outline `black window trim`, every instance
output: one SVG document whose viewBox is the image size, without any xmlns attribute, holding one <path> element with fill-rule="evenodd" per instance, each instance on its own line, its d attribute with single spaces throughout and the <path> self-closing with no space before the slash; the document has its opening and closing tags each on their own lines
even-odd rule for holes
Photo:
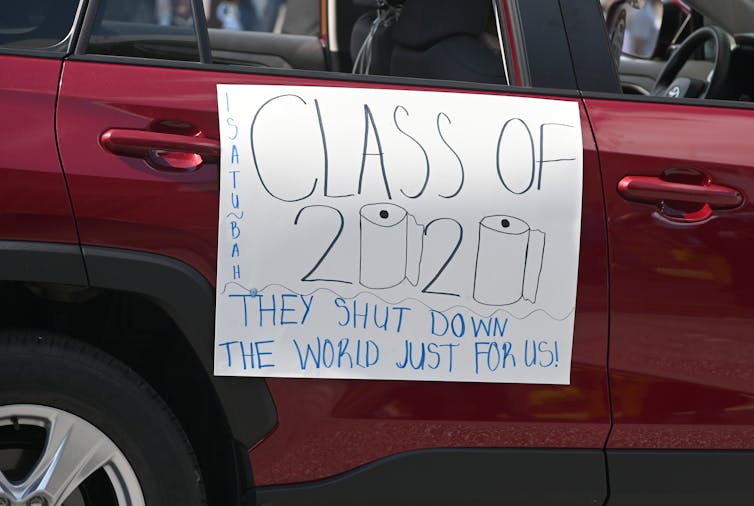
<svg viewBox="0 0 754 506">
<path fill-rule="evenodd" d="M 74 55 L 85 54 L 88 48 L 88 42 L 92 34 L 99 5 L 99 0 L 85 0 L 87 6 L 77 38 L 73 53 Z"/>
<path fill-rule="evenodd" d="M 38 50 L 30 49 L 21 49 L 0 47 L 0 56 L 11 56 L 28 57 L 44 59 L 63 60 L 67 56 L 66 53 L 51 51 L 47 49 Z"/>
<path fill-rule="evenodd" d="M 200 63 L 208 64 L 212 63 L 212 59 L 210 42 L 207 21 L 202 0 L 191 0 L 192 13 L 196 39 L 197 39 L 199 52 L 199 59 Z"/>
<path fill-rule="evenodd" d="M 646 95 L 640 95 L 609 92 L 597 92 L 588 91 L 580 93 L 584 99 L 589 99 L 613 101 L 644 103 L 654 103 L 660 105 L 678 105 L 711 108 L 734 109 L 745 110 L 754 110 L 754 102 L 748 102 L 732 100 L 711 99 L 685 98 L 676 98 Z"/>
<path fill-rule="evenodd" d="M 620 92 L 620 83 L 610 50 L 607 33 L 599 0 L 558 0 L 564 28 L 567 38 L 567 42 L 577 88 L 583 92 Z"/>
<path fill-rule="evenodd" d="M 215 63 L 208 64 L 197 62 L 132 57 L 128 56 L 84 54 L 71 56 L 67 60 L 74 61 L 91 62 L 124 65 L 192 70 L 198 70 L 209 72 L 287 77 L 337 82 L 372 83 L 381 85 L 412 86 L 430 89 L 445 89 L 503 93 L 518 95 L 524 95 L 545 98 L 549 97 L 566 98 L 582 98 L 578 90 L 538 87 L 522 87 L 513 85 L 480 83 L 460 81 L 392 76 L 364 75 L 332 71 L 285 69 L 228 65 Z"/>
</svg>

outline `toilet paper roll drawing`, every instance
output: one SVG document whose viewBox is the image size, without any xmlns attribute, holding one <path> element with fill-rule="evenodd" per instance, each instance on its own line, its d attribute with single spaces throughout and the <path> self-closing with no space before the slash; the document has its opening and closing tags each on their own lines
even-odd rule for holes
<svg viewBox="0 0 754 506">
<path fill-rule="evenodd" d="M 423 245 L 423 227 L 417 223 L 415 218 L 400 206 L 388 203 L 364 205 L 360 211 L 360 283 L 367 288 L 381 289 L 395 287 L 406 279 L 414 286 L 418 283 L 420 262 Z"/>
<path fill-rule="evenodd" d="M 486 217 L 479 223 L 479 239 L 474 284 L 474 299 L 483 304 L 497 306 L 512 304 L 523 298 L 533 303 L 536 299 L 545 246 L 545 234 L 538 230 L 532 230 L 525 221 L 511 216 L 496 215 Z"/>
</svg>

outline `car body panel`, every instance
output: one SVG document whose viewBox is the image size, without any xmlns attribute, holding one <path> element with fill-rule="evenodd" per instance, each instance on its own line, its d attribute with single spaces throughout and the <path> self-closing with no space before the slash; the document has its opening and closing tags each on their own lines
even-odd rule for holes
<svg viewBox="0 0 754 506">
<path fill-rule="evenodd" d="M 55 104 L 62 61 L 54 59 L 0 55 L 0 109 L 4 118 L 0 127 L 0 177 L 3 183 L 0 187 L 0 200 L 3 204 L 0 226 L 0 239 L 68 243 L 78 243 L 74 220 L 56 147 L 55 122 Z"/>
<path fill-rule="evenodd" d="M 754 129 L 754 110 L 676 104 L 587 99 L 586 103 L 600 150 L 607 206 L 611 270 L 611 317 L 610 374 L 614 421 L 608 448 L 754 449 L 754 342 L 750 335 L 754 325 L 754 274 L 750 253 L 754 238 L 754 207 L 748 199 L 754 194 L 754 165 L 751 154 L 751 133 Z M 714 210 L 710 216 L 699 221 L 678 222 L 667 218 L 656 204 L 630 202 L 618 195 L 617 184 L 626 175 L 658 176 L 669 169 L 694 170 L 709 177 L 711 182 L 741 191 L 745 203 L 736 209 Z"/>
</svg>

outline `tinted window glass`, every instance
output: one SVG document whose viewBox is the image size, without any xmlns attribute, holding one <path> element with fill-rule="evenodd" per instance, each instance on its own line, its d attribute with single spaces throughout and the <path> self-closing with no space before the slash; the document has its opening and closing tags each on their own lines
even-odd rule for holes
<svg viewBox="0 0 754 506">
<path fill-rule="evenodd" d="M 334 3 L 317 0 L 200 0 L 208 30 L 208 40 L 212 63 L 265 68 L 350 72 L 361 74 L 500 84 L 507 84 L 501 17 L 494 0 L 342 0 Z M 200 61 L 190 0 L 100 0 L 98 10 L 86 53 L 169 60 Z"/>
<path fill-rule="evenodd" d="M 205 0 L 204 4 L 209 27 L 236 30 L 268 32 L 290 34 L 320 36 L 320 0 Z"/>
<path fill-rule="evenodd" d="M 0 46 L 12 48 L 27 49 L 36 49 L 51 48 L 57 50 L 65 50 L 65 44 L 61 44 L 69 35 L 75 16 L 79 0 L 24 0 L 22 1 L 4 2 L 0 19 Z"/>
<path fill-rule="evenodd" d="M 186 61 L 199 61 L 198 48 L 194 26 L 190 0 L 107 0 L 101 1 L 87 51 L 92 54 L 98 54 Z"/>
<path fill-rule="evenodd" d="M 377 9 L 371 8 L 356 20 L 351 29 L 350 52 L 353 73 L 499 84 L 507 84 L 501 48 L 496 11 L 491 0 L 407 0 L 403 2 L 358 2 L 378 5 Z"/>
</svg>

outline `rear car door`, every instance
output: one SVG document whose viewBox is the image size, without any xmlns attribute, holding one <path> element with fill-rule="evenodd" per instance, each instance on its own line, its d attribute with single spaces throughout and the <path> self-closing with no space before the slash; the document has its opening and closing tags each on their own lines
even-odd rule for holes
<svg viewBox="0 0 754 506">
<path fill-rule="evenodd" d="M 218 246 L 218 209 L 234 201 L 219 201 L 220 170 L 235 159 L 224 143 L 221 164 L 220 142 L 238 133 L 231 122 L 219 122 L 217 85 L 254 85 L 268 93 L 280 86 L 280 95 L 315 87 L 340 88 L 351 97 L 359 90 L 404 90 L 406 101 L 393 112 L 401 119 L 419 106 L 421 94 L 440 91 L 452 97 L 474 94 L 486 99 L 543 98 L 578 109 L 575 128 L 582 142 L 583 178 L 576 303 L 572 313 L 558 316 L 575 320 L 568 384 L 531 384 L 338 378 L 243 378 L 243 385 L 263 385 L 271 394 L 275 406 L 251 406 L 248 426 L 238 438 L 248 448 L 260 500 L 284 504 L 314 500 L 358 503 L 394 501 L 397 488 L 404 503 L 496 502 L 507 497 L 519 504 L 602 502 L 606 494 L 603 448 L 610 426 L 606 368 L 607 346 L 607 256 L 602 189 L 594 140 L 569 67 L 559 60 L 552 65 L 566 72 L 560 79 L 547 72 L 546 55 L 531 47 L 532 72 L 510 69 L 512 83 L 565 88 L 556 92 L 468 82 L 326 73 L 307 70 L 328 67 L 336 48 L 331 32 L 326 51 L 311 52 L 292 70 L 291 47 L 311 49 L 311 39 L 291 41 L 282 34 L 265 34 L 268 54 L 261 68 L 258 57 L 246 57 L 259 37 L 243 32 L 206 33 L 201 13 L 190 29 L 135 17 L 124 1 L 91 2 L 75 55 L 64 63 L 57 114 L 61 157 L 68 181 L 92 285 L 108 284 L 101 257 L 136 250 L 178 261 L 215 284 Z M 564 160 L 541 150 L 545 121 L 531 129 L 524 156 L 540 175 L 563 166 Z M 278 124 L 269 146 L 284 146 L 266 153 L 269 160 L 291 160 L 298 148 L 285 135 L 301 126 L 292 119 L 290 125 Z M 231 350 L 213 343 L 212 329 L 202 328 L 197 351 L 210 369 Z M 496 22 L 504 26 L 526 26 L 508 2 L 495 5 Z M 542 12 L 552 24 L 552 37 L 564 37 L 557 2 L 542 2 Z M 479 124 L 496 123 L 497 129 L 477 134 L 500 143 L 507 119 L 486 117 Z M 421 275 L 422 286 L 441 290 L 440 271 L 449 265 L 439 260 L 434 278 Z M 277 189 L 292 199 L 303 183 L 293 175 Z M 382 150 L 366 140 L 356 148 L 357 162 Z M 376 121 L 364 107 L 359 118 L 367 136 Z M 259 348 L 233 356 L 243 362 L 262 359 Z M 558 272 L 557 257 L 544 257 L 543 270 Z M 450 227 L 442 234 L 452 253 L 455 234 Z M 312 235 L 329 238 L 332 230 L 323 227 Z M 247 143 L 251 132 L 242 129 L 239 137 Z M 335 114 L 327 125 L 348 119 Z M 213 307 L 195 307 L 194 311 L 212 313 Z M 233 52 L 211 47 L 219 41 Z M 251 216 L 260 211 L 251 203 L 247 209 Z M 392 170 L 408 172 L 407 163 Z M 410 142 L 407 126 L 402 140 Z M 192 304 L 177 298 L 175 305 Z M 341 3 L 327 2 L 329 10 Z"/>
</svg>

